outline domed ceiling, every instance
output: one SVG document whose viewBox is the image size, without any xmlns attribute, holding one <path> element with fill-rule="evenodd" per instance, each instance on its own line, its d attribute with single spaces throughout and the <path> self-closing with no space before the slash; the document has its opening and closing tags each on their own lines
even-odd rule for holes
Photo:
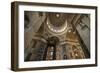
<svg viewBox="0 0 100 73">
<path fill-rule="evenodd" d="M 49 19 L 51 24 L 55 27 L 59 27 L 63 26 L 63 25 L 65 22 L 67 18 L 66 14 L 62 13 L 64 14 L 60 13 L 49 13 L 48 16 Z"/>
<path fill-rule="evenodd" d="M 64 32 L 67 28 L 67 14 L 61 13 L 48 13 L 47 16 L 48 16 L 47 19 L 47 25 L 49 29 L 53 32 L 58 33 Z"/>
</svg>

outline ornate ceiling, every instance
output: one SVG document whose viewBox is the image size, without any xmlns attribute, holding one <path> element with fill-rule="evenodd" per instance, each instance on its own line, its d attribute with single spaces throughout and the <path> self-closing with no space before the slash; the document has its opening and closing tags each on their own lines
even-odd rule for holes
<svg viewBox="0 0 100 73">
<path fill-rule="evenodd" d="M 64 26 L 64 24 L 67 18 L 67 14 L 61 13 L 48 13 L 48 17 L 49 19 L 51 24 L 55 27 L 60 27 Z"/>
<path fill-rule="evenodd" d="M 48 29 L 46 29 L 52 32 L 50 33 L 58 34 L 58 35 L 62 33 L 66 32 L 68 26 L 67 19 L 67 14 L 61 13 L 48 13 L 47 15 L 47 19 L 46 24 Z"/>
</svg>

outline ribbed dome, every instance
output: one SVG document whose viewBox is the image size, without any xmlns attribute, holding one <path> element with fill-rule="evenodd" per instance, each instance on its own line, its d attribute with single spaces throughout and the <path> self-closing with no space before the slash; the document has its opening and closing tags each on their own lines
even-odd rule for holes
<svg viewBox="0 0 100 73">
<path fill-rule="evenodd" d="M 66 32 L 68 24 L 67 26 L 67 14 L 63 13 L 48 13 L 47 20 L 47 25 L 48 27 L 51 32 L 52 33 L 59 34 L 63 33 L 62 34 L 65 32 Z"/>
<path fill-rule="evenodd" d="M 50 21 L 51 24 L 55 27 L 62 27 L 64 24 L 67 18 L 67 15 L 63 13 L 48 13 L 48 17 Z"/>
</svg>

